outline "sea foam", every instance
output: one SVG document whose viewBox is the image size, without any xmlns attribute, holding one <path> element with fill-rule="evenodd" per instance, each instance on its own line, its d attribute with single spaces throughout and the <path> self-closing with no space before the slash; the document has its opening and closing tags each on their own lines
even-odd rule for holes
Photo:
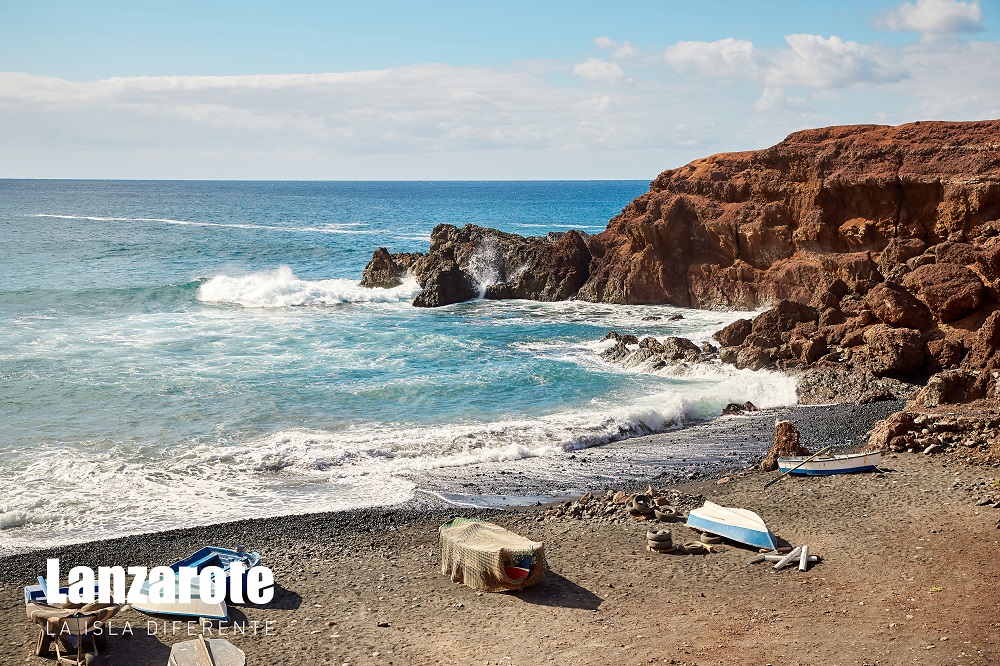
<svg viewBox="0 0 1000 666">
<path fill-rule="evenodd" d="M 399 286 L 391 289 L 361 287 L 356 281 L 344 279 L 314 280 L 304 280 L 295 276 L 289 267 L 281 267 L 274 271 L 256 272 L 237 277 L 221 275 L 211 278 L 198 288 L 198 298 L 201 302 L 234 304 L 256 308 L 281 308 L 295 306 L 314 306 L 350 303 L 389 303 L 408 302 L 420 291 L 416 279 L 410 278 Z"/>
</svg>

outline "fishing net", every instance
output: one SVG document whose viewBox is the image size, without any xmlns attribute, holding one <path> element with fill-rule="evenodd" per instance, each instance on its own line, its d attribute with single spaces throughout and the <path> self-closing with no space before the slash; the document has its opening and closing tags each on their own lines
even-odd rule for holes
<svg viewBox="0 0 1000 666">
<path fill-rule="evenodd" d="M 519 590 L 537 583 L 544 577 L 546 569 L 543 544 L 529 540 L 494 524 L 473 519 L 455 518 L 440 527 L 441 571 L 455 582 L 461 582 L 474 589 L 487 592 Z"/>
</svg>

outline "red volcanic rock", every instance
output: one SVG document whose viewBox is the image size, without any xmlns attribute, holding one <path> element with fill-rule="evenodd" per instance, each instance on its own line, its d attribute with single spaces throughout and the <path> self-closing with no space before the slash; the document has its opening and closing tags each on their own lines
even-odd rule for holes
<svg viewBox="0 0 1000 666">
<path fill-rule="evenodd" d="M 842 303 L 851 296 L 863 296 L 887 278 L 910 286 L 944 324 L 978 309 L 983 295 L 1000 293 L 1000 120 L 971 122 L 921 122 L 893 127 L 872 125 L 832 127 L 796 132 L 769 149 L 713 155 L 659 174 L 646 193 L 632 201 L 596 237 L 575 233 L 531 239 L 470 225 L 460 229 L 444 224 L 434 230 L 428 255 L 413 260 L 377 252 L 365 283 L 389 285 L 399 278 L 399 267 L 419 278 L 438 262 L 452 261 L 487 287 L 487 297 L 553 300 L 573 297 L 600 302 L 754 309 L 784 300 L 812 304 L 820 312 L 841 309 L 846 314 L 858 310 Z M 834 280 L 841 280 L 853 293 L 839 296 L 823 289 Z M 837 318 L 826 315 L 827 326 Z"/>
<path fill-rule="evenodd" d="M 778 469 L 777 461 L 779 457 L 798 456 L 809 456 L 811 452 L 800 445 L 800 434 L 793 422 L 778 420 L 775 424 L 775 431 L 773 443 L 760 465 L 760 470 L 766 472 Z"/>
<path fill-rule="evenodd" d="M 748 319 L 738 319 L 721 330 L 714 334 L 714 338 L 724 347 L 736 346 L 743 344 L 752 329 L 752 322 Z"/>
<path fill-rule="evenodd" d="M 1000 311 L 992 313 L 981 326 L 967 355 L 964 364 L 972 368 L 984 368 L 995 369 L 1000 367 Z"/>
<path fill-rule="evenodd" d="M 931 326 L 932 316 L 926 305 L 901 286 L 889 283 L 881 283 L 869 291 L 865 298 L 865 302 L 877 318 L 884 323 L 894 327 L 911 328 L 922 330 Z"/>
<path fill-rule="evenodd" d="M 790 331 L 801 323 L 809 323 L 817 321 L 818 315 L 815 308 L 794 301 L 782 300 L 774 307 L 757 316 L 753 321 L 751 329 L 753 333 L 767 337 L 773 337 L 781 333 Z"/>
<path fill-rule="evenodd" d="M 949 338 L 940 338 L 927 342 L 927 348 L 928 360 L 932 370 L 936 371 L 940 370 L 944 370 L 956 367 L 962 360 L 964 352 L 964 348 L 963 344 L 960 340 Z"/>
<path fill-rule="evenodd" d="M 629 204 L 592 243 L 591 276 L 577 296 L 590 300 L 635 303 L 669 303 L 698 307 L 724 306 L 755 307 L 783 298 L 807 302 L 824 275 L 834 274 L 862 294 L 882 280 L 883 274 L 868 252 L 884 252 L 879 258 L 882 267 L 898 266 L 921 251 L 919 244 L 938 245 L 951 237 L 978 238 L 982 229 L 1000 216 L 1000 120 L 968 123 L 924 122 L 895 127 L 873 126 L 834 127 L 797 132 L 770 149 L 715 155 L 663 173 L 652 183 L 650 191 Z"/>
<path fill-rule="evenodd" d="M 984 285 L 976 273 L 967 267 L 950 264 L 937 263 L 921 266 L 904 277 L 903 284 L 918 296 L 942 322 L 946 323 L 963 318 L 978 309 L 981 304 Z"/>
<path fill-rule="evenodd" d="M 878 263 L 883 274 L 887 275 L 892 269 L 905 264 L 907 260 L 922 254 L 927 246 L 925 242 L 917 238 L 892 238 L 882 251 Z"/>
<path fill-rule="evenodd" d="M 919 332 L 913 329 L 891 328 L 884 325 L 875 325 L 865 331 L 864 338 L 868 346 L 868 365 L 875 376 L 889 376 L 905 378 L 920 372 L 925 365 L 925 345 Z"/>
<path fill-rule="evenodd" d="M 935 407 L 946 404 L 956 404 L 967 403 L 985 397 L 989 390 L 991 378 L 987 370 L 973 371 L 962 369 L 942 371 L 931 377 L 926 385 L 915 398 L 917 405 L 928 407 Z"/>
</svg>

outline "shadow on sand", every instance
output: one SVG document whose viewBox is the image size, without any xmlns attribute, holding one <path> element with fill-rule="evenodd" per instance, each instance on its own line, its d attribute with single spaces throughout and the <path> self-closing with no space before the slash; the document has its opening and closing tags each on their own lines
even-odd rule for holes
<svg viewBox="0 0 1000 666">
<path fill-rule="evenodd" d="M 597 610 L 603 600 L 595 594 L 557 573 L 549 571 L 540 584 L 517 593 L 517 597 L 528 603 L 545 606 L 553 606 L 567 608 L 576 608 L 588 610 Z"/>
</svg>

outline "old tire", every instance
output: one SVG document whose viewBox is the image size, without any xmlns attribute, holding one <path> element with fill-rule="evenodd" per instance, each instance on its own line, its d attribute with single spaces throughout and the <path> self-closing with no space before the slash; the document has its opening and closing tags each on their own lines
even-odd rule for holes
<svg viewBox="0 0 1000 666">
<path fill-rule="evenodd" d="M 647 541 L 652 542 L 672 542 L 672 534 L 671 530 L 648 530 L 646 534 Z"/>
</svg>

